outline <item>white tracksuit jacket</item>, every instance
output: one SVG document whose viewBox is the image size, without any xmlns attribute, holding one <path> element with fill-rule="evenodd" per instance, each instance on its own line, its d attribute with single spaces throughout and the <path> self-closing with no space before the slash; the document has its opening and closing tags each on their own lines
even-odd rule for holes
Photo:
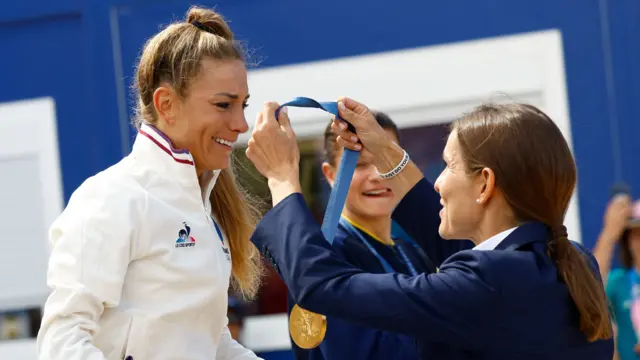
<svg viewBox="0 0 640 360">
<path fill-rule="evenodd" d="M 217 177 L 217 172 L 207 174 L 210 179 L 205 190 L 201 190 L 191 155 L 187 152 L 173 149 L 169 140 L 155 128 L 144 124 L 136 139 L 132 153 L 115 165 L 88 179 L 74 192 L 65 210 L 52 226 L 50 232 L 51 253 L 48 271 L 48 284 L 53 290 L 46 303 L 37 343 L 40 360 L 164 360 L 257 359 L 256 355 L 233 340 L 227 328 L 227 309 L 231 262 L 228 243 L 217 234 L 215 221 L 211 217 L 209 198 Z"/>
</svg>

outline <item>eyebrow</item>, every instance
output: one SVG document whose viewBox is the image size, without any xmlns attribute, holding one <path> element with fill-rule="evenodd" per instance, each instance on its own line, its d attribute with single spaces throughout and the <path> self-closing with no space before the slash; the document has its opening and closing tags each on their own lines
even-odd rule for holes
<svg viewBox="0 0 640 360">
<path fill-rule="evenodd" d="M 215 96 L 222 96 L 230 98 L 235 100 L 239 98 L 239 95 L 232 93 L 224 92 L 220 92 L 222 93 L 216 93 Z M 249 98 L 250 97 L 249 93 L 245 98 L 245 100 Z"/>
</svg>

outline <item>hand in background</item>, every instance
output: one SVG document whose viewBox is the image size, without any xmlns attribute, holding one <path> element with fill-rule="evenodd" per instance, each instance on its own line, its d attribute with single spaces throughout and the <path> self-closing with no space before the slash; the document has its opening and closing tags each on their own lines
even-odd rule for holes
<svg viewBox="0 0 640 360">
<path fill-rule="evenodd" d="M 616 195 L 609 203 L 605 212 L 604 221 L 603 232 L 608 234 L 610 241 L 617 241 L 623 233 L 632 210 L 632 201 L 629 195 Z"/>
<path fill-rule="evenodd" d="M 611 268 L 612 257 L 617 243 L 620 239 L 624 231 L 632 209 L 632 204 L 631 199 L 628 195 L 620 194 L 612 198 L 606 208 L 604 218 L 604 223 L 598 239 L 594 247 L 593 254 L 597 261 L 603 282 L 606 284 L 608 280 L 608 275 Z"/>
</svg>

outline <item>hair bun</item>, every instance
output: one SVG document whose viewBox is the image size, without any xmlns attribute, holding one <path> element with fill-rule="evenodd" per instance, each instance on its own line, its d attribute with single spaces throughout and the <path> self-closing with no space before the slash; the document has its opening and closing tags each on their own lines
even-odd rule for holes
<svg viewBox="0 0 640 360">
<path fill-rule="evenodd" d="M 191 7 L 187 13 L 187 18 L 186 22 L 195 25 L 200 25 L 205 28 L 203 30 L 223 38 L 231 42 L 234 38 L 233 33 L 222 15 L 212 10 L 199 7 Z"/>
</svg>

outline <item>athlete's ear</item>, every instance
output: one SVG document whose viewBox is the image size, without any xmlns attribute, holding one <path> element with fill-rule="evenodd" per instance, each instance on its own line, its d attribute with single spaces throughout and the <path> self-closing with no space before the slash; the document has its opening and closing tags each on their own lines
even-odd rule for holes
<svg viewBox="0 0 640 360">
<path fill-rule="evenodd" d="M 332 188 L 335 180 L 336 170 L 334 167 L 327 162 L 323 162 L 321 169 L 326 180 Z"/>
</svg>

